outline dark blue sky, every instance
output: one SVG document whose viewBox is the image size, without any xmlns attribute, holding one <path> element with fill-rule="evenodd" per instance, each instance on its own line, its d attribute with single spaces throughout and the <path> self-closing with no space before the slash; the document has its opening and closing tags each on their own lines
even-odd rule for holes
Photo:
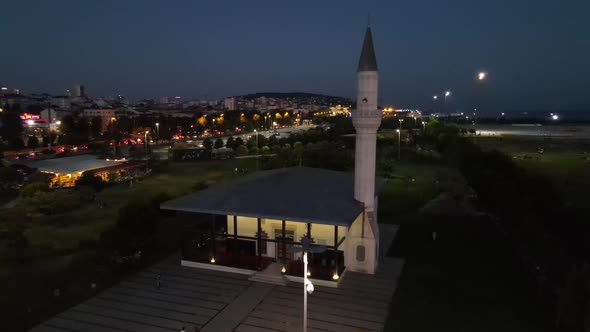
<svg viewBox="0 0 590 332">
<path fill-rule="evenodd" d="M 60 93 L 77 83 L 83 83 L 91 96 L 122 94 L 135 98 L 163 95 L 212 98 L 263 91 L 305 91 L 353 97 L 356 85 L 355 73 L 368 13 L 372 14 L 372 25 L 380 75 L 380 97 L 382 103 L 402 107 L 422 107 L 432 105 L 432 94 L 448 89 L 453 91 L 453 100 L 459 107 L 469 107 L 482 100 L 503 109 L 557 109 L 590 108 L 590 1 L 586 0 L 446 0 L 346 1 L 91 1 L 21 1 L 3 1 L 1 20 L 0 83 L 12 87 L 20 87 L 26 92 Z M 485 88 L 479 90 L 474 81 L 475 73 L 481 69 L 488 71 L 490 79 Z"/>
</svg>

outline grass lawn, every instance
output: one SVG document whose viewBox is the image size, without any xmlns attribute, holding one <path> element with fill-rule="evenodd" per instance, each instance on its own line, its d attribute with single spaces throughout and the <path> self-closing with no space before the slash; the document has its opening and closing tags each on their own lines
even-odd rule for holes
<svg viewBox="0 0 590 332">
<path fill-rule="evenodd" d="M 379 222 L 401 224 L 406 220 L 411 219 L 422 206 L 435 197 L 442 191 L 449 191 L 455 193 L 462 193 L 464 186 L 464 180 L 456 170 L 443 165 L 418 163 L 402 162 L 395 165 L 394 172 L 394 176 L 390 178 L 379 198 Z"/>
<path fill-rule="evenodd" d="M 403 225 L 392 250 L 394 255 L 400 255 L 406 259 L 406 264 L 391 306 L 390 314 L 384 331 L 409 332 L 419 331 L 488 332 L 507 331 L 524 332 L 528 331 L 537 332 L 550 331 L 551 323 L 546 320 L 543 312 L 536 303 L 533 281 L 526 278 L 509 246 L 489 220 L 481 218 L 436 218 L 432 217 Z M 431 230 L 436 230 L 438 235 L 436 242 L 430 239 Z"/>
<path fill-rule="evenodd" d="M 529 137 L 505 137 L 500 140 L 496 138 L 486 137 L 477 139 L 477 143 L 485 150 L 496 149 L 512 156 L 516 163 L 533 173 L 543 175 L 550 179 L 565 201 L 566 205 L 579 208 L 587 208 L 587 198 L 590 191 L 590 140 L 552 139 L 548 139 Z M 542 147 L 545 152 L 541 154 L 537 153 L 537 147 Z"/>
</svg>

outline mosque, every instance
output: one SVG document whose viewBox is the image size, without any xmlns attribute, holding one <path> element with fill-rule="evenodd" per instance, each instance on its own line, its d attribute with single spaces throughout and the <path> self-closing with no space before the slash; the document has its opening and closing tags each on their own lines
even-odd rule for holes
<svg viewBox="0 0 590 332">
<path fill-rule="evenodd" d="M 296 167 L 257 172 L 226 184 L 210 188 L 162 203 L 160 209 L 203 214 L 211 217 L 206 231 L 193 235 L 189 241 L 183 241 L 181 265 L 248 274 L 255 280 L 281 284 L 285 280 L 299 281 L 303 274 L 301 254 L 289 249 L 301 246 L 303 238 L 309 237 L 314 244 L 325 247 L 325 252 L 312 254 L 309 277 L 335 287 L 347 271 L 375 274 L 377 268 L 379 248 L 379 226 L 377 222 L 378 195 L 386 180 L 375 177 L 376 153 L 376 133 L 383 115 L 378 108 L 378 70 L 370 25 L 367 27 L 357 70 L 357 107 L 352 112 L 352 119 L 356 132 L 355 163 L 354 174 L 314 168 Z"/>
</svg>

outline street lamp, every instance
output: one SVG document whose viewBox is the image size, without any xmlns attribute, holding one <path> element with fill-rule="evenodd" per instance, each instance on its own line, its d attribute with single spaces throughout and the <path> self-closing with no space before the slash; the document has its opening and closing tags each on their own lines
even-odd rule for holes
<svg viewBox="0 0 590 332">
<path fill-rule="evenodd" d="M 398 135 L 398 160 L 401 160 L 401 131 L 400 129 L 396 129 L 396 131 Z"/>
<path fill-rule="evenodd" d="M 450 91 L 446 91 L 444 95 L 445 113 L 448 109 L 447 108 L 447 99 L 451 94 L 451 92 Z"/>
<path fill-rule="evenodd" d="M 157 130 L 157 136 L 159 139 L 159 123 L 157 122 L 155 123 Z"/>
<path fill-rule="evenodd" d="M 256 146 L 258 149 L 258 132 L 255 128 L 254 131 L 256 135 Z"/>
<path fill-rule="evenodd" d="M 308 292 L 311 296 L 314 290 L 314 286 L 308 278 L 309 271 L 308 270 L 308 252 L 316 253 L 320 253 L 326 251 L 326 247 L 316 245 L 312 245 L 309 237 L 306 236 L 301 239 L 302 246 L 301 248 L 291 247 L 289 250 L 292 252 L 303 252 L 304 272 L 303 270 L 304 282 L 304 302 L 303 325 L 303 332 L 307 332 L 307 298 Z"/>
<path fill-rule="evenodd" d="M 144 136 L 145 152 L 146 156 L 148 152 L 147 138 L 147 134 L 150 132 L 146 131 L 145 132 Z"/>
<path fill-rule="evenodd" d="M 477 76 L 479 81 L 483 81 L 486 77 L 487 76 L 486 72 L 480 71 L 482 72 L 479 72 Z"/>
</svg>

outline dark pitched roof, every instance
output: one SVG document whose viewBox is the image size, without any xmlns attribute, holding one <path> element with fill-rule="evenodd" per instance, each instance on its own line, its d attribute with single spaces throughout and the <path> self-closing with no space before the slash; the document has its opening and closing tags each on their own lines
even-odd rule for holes
<svg viewBox="0 0 590 332">
<path fill-rule="evenodd" d="M 213 187 L 165 202 L 160 205 L 161 209 L 169 210 L 227 215 L 233 215 L 334 225 L 349 226 L 362 210 L 361 204 L 354 200 L 354 174 L 321 169 L 302 167 L 293 167 L 259 172 L 225 184 Z M 382 188 L 386 181 L 381 178 L 376 178 L 376 193 Z"/>
<path fill-rule="evenodd" d="M 361 54 L 359 61 L 357 72 L 364 71 L 376 71 L 378 70 L 376 58 L 373 43 L 372 35 L 370 26 L 367 26 Z"/>
</svg>

